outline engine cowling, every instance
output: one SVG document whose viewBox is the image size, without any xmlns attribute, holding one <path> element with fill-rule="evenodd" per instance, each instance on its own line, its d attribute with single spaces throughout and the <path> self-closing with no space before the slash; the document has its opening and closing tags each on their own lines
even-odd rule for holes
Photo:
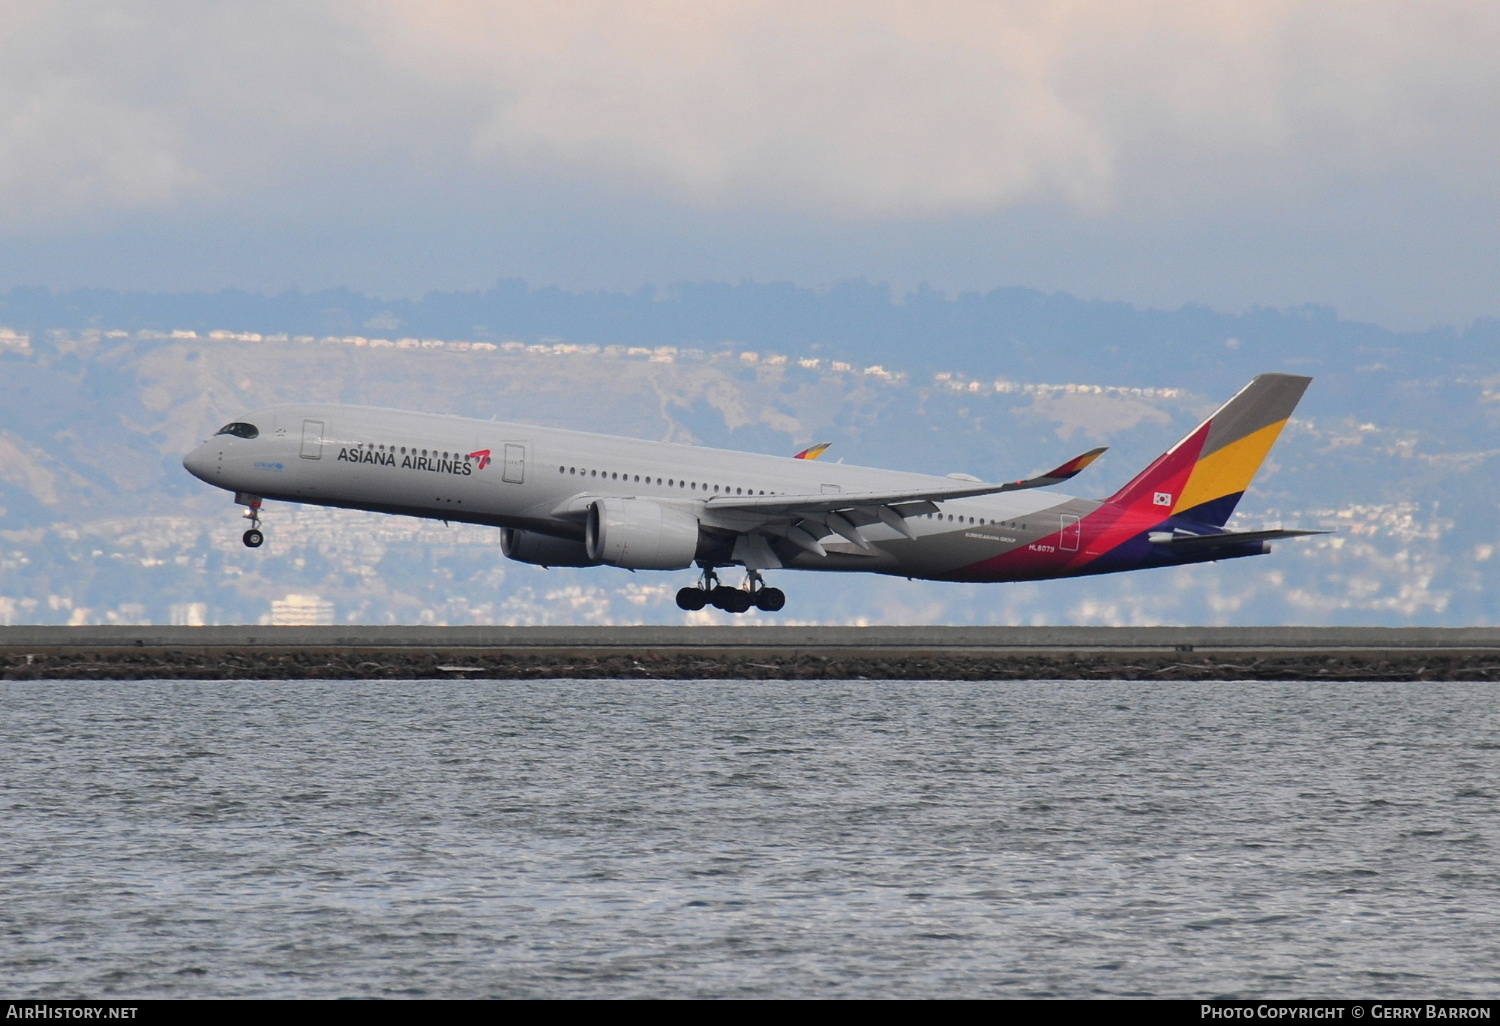
<svg viewBox="0 0 1500 1026">
<path fill-rule="evenodd" d="M 523 529 L 501 528 L 501 545 L 503 554 L 508 558 L 519 562 L 547 567 L 588 567 L 601 565 L 600 561 L 590 557 L 585 542 L 578 540 L 561 538 Z"/>
<path fill-rule="evenodd" d="M 622 498 L 608 498 L 595 501 L 589 509 L 586 533 L 587 554 L 596 561 L 623 568 L 669 570 L 686 568 L 693 563 L 699 543 L 699 524 L 696 518 L 686 512 L 646 500 Z"/>
</svg>

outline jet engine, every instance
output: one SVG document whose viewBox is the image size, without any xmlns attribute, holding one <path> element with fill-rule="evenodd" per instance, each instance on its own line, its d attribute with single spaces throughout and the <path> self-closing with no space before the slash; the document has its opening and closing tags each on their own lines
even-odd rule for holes
<svg viewBox="0 0 1500 1026">
<path fill-rule="evenodd" d="M 699 539 L 699 525 L 697 519 L 688 513 L 650 501 L 626 498 L 604 498 L 592 503 L 589 510 L 586 533 L 587 554 L 594 560 L 622 568 L 672 570 L 690 567 L 696 555 Z"/>
<path fill-rule="evenodd" d="M 547 567 L 590 567 L 600 565 L 601 561 L 590 557 L 585 543 L 578 540 L 561 538 L 528 530 L 509 528 L 501 528 L 501 545 L 503 554 L 508 558 L 519 562 Z"/>
</svg>

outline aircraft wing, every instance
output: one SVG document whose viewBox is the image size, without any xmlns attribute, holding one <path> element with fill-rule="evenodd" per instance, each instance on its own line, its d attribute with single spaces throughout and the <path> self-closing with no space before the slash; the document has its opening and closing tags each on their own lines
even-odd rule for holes
<svg viewBox="0 0 1500 1026">
<path fill-rule="evenodd" d="M 1100 447 L 1083 454 L 1042 475 L 1008 483 L 969 483 L 915 490 L 792 494 L 761 496 L 716 496 L 706 501 L 708 509 L 719 511 L 739 511 L 773 515 L 802 515 L 832 512 L 861 507 L 870 508 L 889 507 L 906 516 L 935 511 L 935 502 L 1048 486 L 1070 479 L 1094 461 L 1107 447 Z M 914 505 L 922 508 L 907 508 Z"/>
</svg>

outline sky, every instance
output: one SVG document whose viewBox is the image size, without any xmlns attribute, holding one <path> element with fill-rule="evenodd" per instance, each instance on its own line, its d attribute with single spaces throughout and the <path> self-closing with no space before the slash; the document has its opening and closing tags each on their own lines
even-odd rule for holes
<svg viewBox="0 0 1500 1026">
<path fill-rule="evenodd" d="M 955 292 L 1017 285 L 1171 309 L 1192 302 L 1227 310 L 1312 303 L 1398 329 L 1500 316 L 1500 4 L 1161 0 L 844 2 L 551 0 L 538 2 L 0 0 L 0 284 L 166 291 L 350 287 L 392 298 L 487 287 L 501 277 L 575 289 L 629 289 L 674 281 L 757 280 L 817 285 L 858 278 Z"/>
</svg>

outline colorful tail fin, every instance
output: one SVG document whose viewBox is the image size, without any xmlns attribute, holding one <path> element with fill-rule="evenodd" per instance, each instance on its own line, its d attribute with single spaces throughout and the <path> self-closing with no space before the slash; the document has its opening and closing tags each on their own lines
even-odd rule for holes
<svg viewBox="0 0 1500 1026">
<path fill-rule="evenodd" d="M 1111 504 L 1133 509 L 1139 507 L 1161 515 L 1162 519 L 1173 516 L 1216 527 L 1224 526 L 1312 379 L 1308 377 L 1275 373 L 1259 375 L 1194 431 L 1171 448 L 1109 500 Z"/>
</svg>

